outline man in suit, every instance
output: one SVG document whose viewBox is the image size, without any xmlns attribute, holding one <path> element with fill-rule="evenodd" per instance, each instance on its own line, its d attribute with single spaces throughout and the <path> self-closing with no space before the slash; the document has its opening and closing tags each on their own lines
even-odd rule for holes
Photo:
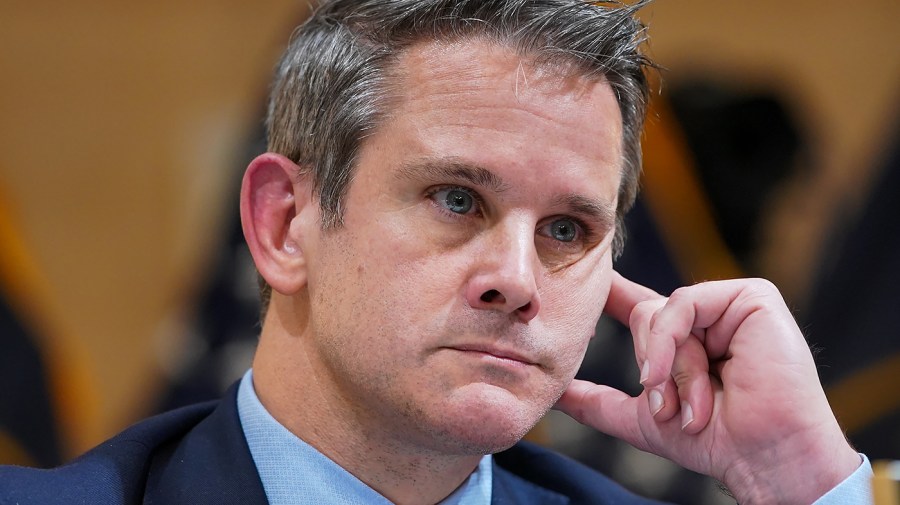
<svg viewBox="0 0 900 505">
<path fill-rule="evenodd" d="M 46 472 L 7 468 L 0 473 L 2 503 L 100 502 L 105 503 L 645 503 L 589 469 L 519 440 L 554 405 L 583 422 L 723 481 L 742 503 L 809 503 L 865 480 L 865 460 L 847 444 L 823 394 L 809 350 L 776 289 L 762 280 L 705 283 L 679 290 L 667 299 L 614 273 L 611 260 L 623 243 L 622 217 L 635 198 L 640 162 L 640 135 L 648 89 L 640 46 L 644 34 L 630 7 L 612 7 L 580 0 L 336 0 L 325 3 L 296 33 L 275 75 L 268 117 L 269 152 L 252 160 L 242 181 L 241 212 L 245 237 L 263 283 L 264 322 L 253 368 L 221 403 L 178 410 L 139 424 L 67 466 Z M 644 392 L 638 397 L 573 379 L 602 310 L 632 327 Z"/>
</svg>

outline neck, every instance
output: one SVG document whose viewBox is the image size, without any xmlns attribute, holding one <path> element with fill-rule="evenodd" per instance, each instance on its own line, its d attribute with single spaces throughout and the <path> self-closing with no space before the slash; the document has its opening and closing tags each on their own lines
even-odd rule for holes
<svg viewBox="0 0 900 505">
<path fill-rule="evenodd" d="M 360 410 L 355 402 L 343 395 L 311 346 L 309 331 L 291 333 L 285 328 L 299 328 L 283 320 L 278 311 L 270 307 L 253 364 L 255 390 L 261 402 L 273 417 L 290 431 L 394 503 L 401 505 L 416 503 L 437 503 L 453 492 L 476 468 L 482 456 L 447 454 L 412 442 L 413 437 L 404 437 L 389 423 L 380 421 L 375 413 Z"/>
</svg>

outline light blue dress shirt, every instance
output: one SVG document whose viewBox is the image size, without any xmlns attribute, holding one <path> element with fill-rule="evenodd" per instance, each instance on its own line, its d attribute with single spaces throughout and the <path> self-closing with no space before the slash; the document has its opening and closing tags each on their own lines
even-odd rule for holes
<svg viewBox="0 0 900 505">
<path fill-rule="evenodd" d="M 392 505 L 390 501 L 330 459 L 292 433 L 272 417 L 258 399 L 252 383 L 252 370 L 248 370 L 242 379 L 238 392 L 237 403 L 241 424 L 254 462 L 270 505 L 322 505 L 336 503 L 351 505 Z M 441 502 L 440 505 L 487 505 L 491 504 L 493 456 L 488 455 L 482 458 L 477 468 L 457 490 Z"/>
<path fill-rule="evenodd" d="M 390 501 L 311 446 L 294 435 L 271 416 L 258 399 L 252 383 L 252 370 L 248 370 L 243 377 L 239 388 L 237 401 L 240 420 L 249 448 L 270 505 L 321 505 L 333 503 L 352 505 L 393 505 Z M 871 505 L 873 501 L 870 483 L 874 472 L 867 458 L 861 454 L 862 463 L 858 469 L 841 483 L 816 501 L 813 505 Z M 480 462 L 474 473 L 452 494 L 438 505 L 487 505 L 491 503 L 493 457 L 486 455 Z"/>
<path fill-rule="evenodd" d="M 861 454 L 861 464 L 855 472 L 849 476 L 837 486 L 814 502 L 813 505 L 872 505 L 874 502 L 871 486 L 871 481 L 874 474 L 872 467 L 867 457 Z"/>
</svg>

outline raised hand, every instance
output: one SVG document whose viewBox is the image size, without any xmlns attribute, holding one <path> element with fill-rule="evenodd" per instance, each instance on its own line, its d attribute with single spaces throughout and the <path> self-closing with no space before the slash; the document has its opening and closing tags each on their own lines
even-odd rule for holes
<svg viewBox="0 0 900 505">
<path fill-rule="evenodd" d="M 615 273 L 605 312 L 629 327 L 634 337 L 635 353 L 645 391 L 635 398 L 615 389 L 579 380 L 574 380 L 556 406 L 580 422 L 627 441 L 638 448 L 668 458 L 688 468 L 721 480 L 742 504 L 809 504 L 850 475 L 860 464 L 860 458 L 846 440 L 824 396 L 809 348 L 777 289 L 768 281 L 755 279 L 708 282 L 678 289 L 668 299 Z"/>
</svg>

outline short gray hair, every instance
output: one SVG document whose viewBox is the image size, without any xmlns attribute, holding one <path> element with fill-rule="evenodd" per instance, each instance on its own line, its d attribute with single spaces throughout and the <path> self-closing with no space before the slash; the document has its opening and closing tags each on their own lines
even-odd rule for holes
<svg viewBox="0 0 900 505">
<path fill-rule="evenodd" d="M 540 63 L 563 64 L 577 75 L 607 79 L 617 98 L 623 122 L 623 166 L 618 198 L 616 237 L 612 248 L 617 255 L 624 245 L 623 216 L 635 201 L 641 167 L 640 139 L 650 91 L 645 70 L 652 65 L 639 49 L 647 37 L 644 25 L 634 16 L 649 0 L 640 0 L 630 5 L 614 2 L 590 2 L 583 0 L 324 0 L 305 23 L 297 28 L 277 68 L 268 105 L 267 122 L 268 149 L 289 158 L 301 167 L 302 175 L 309 176 L 320 206 L 323 229 L 341 225 L 343 200 L 353 176 L 355 163 L 363 139 L 377 127 L 385 112 L 392 65 L 414 43 L 431 40 L 446 41 L 477 37 L 503 44 Z M 262 310 L 268 305 L 271 289 L 261 278 Z"/>
</svg>

